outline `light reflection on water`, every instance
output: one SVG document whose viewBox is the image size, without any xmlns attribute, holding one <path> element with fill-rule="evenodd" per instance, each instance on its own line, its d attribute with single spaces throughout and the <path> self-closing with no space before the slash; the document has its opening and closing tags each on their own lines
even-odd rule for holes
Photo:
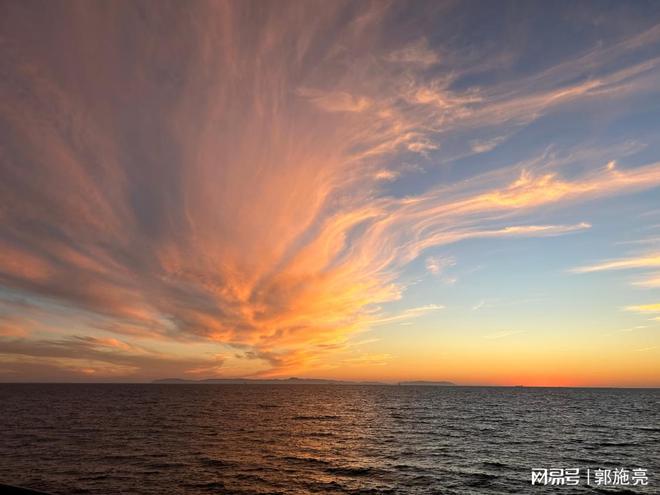
<svg viewBox="0 0 660 495">
<path fill-rule="evenodd" d="M 360 493 L 549 493 L 551 489 L 530 486 L 531 467 L 648 468 L 651 486 L 629 493 L 658 493 L 660 429 L 660 390 L 554 389 L 520 388 L 274 385 L 0 385 L 0 481 L 64 494 L 83 493 L 103 494 Z M 579 488 L 557 487 L 557 493 L 595 493 L 583 484 Z"/>
</svg>

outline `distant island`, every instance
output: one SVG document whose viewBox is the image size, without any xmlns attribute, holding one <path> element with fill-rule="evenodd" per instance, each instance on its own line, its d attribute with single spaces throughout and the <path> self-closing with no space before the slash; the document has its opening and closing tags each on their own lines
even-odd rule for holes
<svg viewBox="0 0 660 495">
<path fill-rule="evenodd" d="M 399 383 L 400 386 L 455 386 L 456 384 L 452 382 L 446 381 L 404 381 Z"/>
<path fill-rule="evenodd" d="M 195 380 L 175 378 L 171 378 L 155 380 L 151 383 L 160 384 L 270 384 L 277 385 L 296 384 L 331 385 L 387 385 L 386 383 L 371 381 L 349 381 L 292 377 L 285 379 L 260 379 L 238 378 L 216 379 L 209 379 Z"/>
<path fill-rule="evenodd" d="M 256 384 L 281 385 L 293 384 L 314 385 L 392 385 L 394 384 L 374 381 L 351 381 L 324 379 L 290 377 L 285 379 L 262 379 L 240 378 L 219 378 L 196 380 L 176 378 L 170 378 L 154 380 L 152 383 L 157 384 Z M 399 386 L 454 386 L 457 384 L 447 381 L 404 381 L 398 383 Z"/>
</svg>

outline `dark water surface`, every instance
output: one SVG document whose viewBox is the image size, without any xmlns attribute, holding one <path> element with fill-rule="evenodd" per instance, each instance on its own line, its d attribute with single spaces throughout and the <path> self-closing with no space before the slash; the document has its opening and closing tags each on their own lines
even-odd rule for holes
<svg viewBox="0 0 660 495">
<path fill-rule="evenodd" d="M 90 493 L 94 494 L 427 493 L 552 493 L 551 487 L 530 486 L 530 468 L 646 468 L 649 472 L 649 487 L 629 487 L 624 493 L 660 493 L 660 390 L 349 386 L 286 385 L 84 385 L 0 384 L 0 482 L 27 486 L 60 494 Z M 611 493 L 582 482 L 579 487 L 554 487 L 557 493 Z"/>
</svg>

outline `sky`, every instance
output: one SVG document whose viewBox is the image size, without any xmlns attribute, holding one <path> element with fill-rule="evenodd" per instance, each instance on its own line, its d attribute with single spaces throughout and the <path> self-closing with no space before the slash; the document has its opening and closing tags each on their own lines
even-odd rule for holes
<svg viewBox="0 0 660 495">
<path fill-rule="evenodd" d="M 467 385 L 611 386 L 660 387 L 660 2 L 282 1 L 111 1 L 9 1 L 0 10 L 0 381 L 147 381 L 160 378 L 308 377 L 395 382 L 402 380 L 446 380 Z"/>
</svg>

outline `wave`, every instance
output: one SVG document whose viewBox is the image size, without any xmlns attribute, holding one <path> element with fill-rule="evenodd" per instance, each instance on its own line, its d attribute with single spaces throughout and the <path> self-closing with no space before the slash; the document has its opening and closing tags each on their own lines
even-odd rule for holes
<svg viewBox="0 0 660 495">
<path fill-rule="evenodd" d="M 374 474 L 378 471 L 371 467 L 331 467 L 326 469 L 326 472 L 336 475 L 345 476 L 369 476 Z"/>
</svg>

